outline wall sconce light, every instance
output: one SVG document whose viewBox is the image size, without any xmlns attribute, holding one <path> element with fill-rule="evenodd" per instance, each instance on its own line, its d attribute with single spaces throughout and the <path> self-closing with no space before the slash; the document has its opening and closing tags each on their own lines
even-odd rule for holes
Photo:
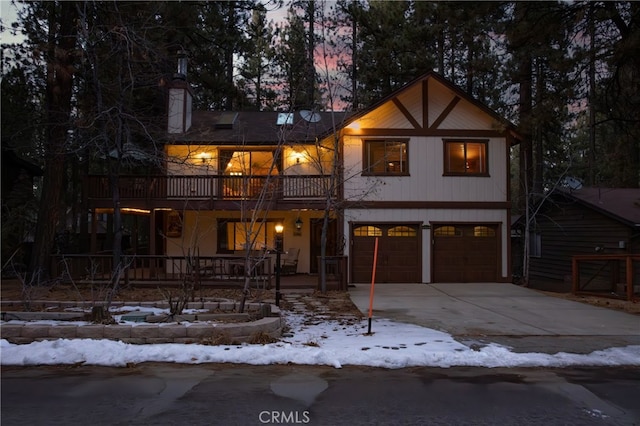
<svg viewBox="0 0 640 426">
<path fill-rule="evenodd" d="M 203 165 L 207 162 L 211 160 L 211 154 L 206 152 L 202 152 L 196 157 L 199 157 L 201 162 Z"/>
<path fill-rule="evenodd" d="M 293 152 L 290 157 L 291 161 L 294 161 L 296 165 L 298 165 L 304 162 L 305 162 L 305 157 L 303 153 L 297 152 Z"/>
<path fill-rule="evenodd" d="M 295 222 L 295 227 L 299 232 L 302 228 L 303 224 L 302 220 L 298 217 L 296 221 Z"/>
</svg>

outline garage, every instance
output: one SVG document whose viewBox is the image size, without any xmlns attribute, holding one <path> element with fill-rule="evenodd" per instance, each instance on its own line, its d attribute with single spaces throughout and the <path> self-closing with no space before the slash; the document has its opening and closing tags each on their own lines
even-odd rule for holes
<svg viewBox="0 0 640 426">
<path fill-rule="evenodd" d="M 371 282 L 372 265 L 374 255 L 375 239 L 378 238 L 378 254 L 376 276 L 376 283 L 418 283 L 422 281 L 420 224 L 414 223 L 391 223 L 377 224 L 352 224 L 351 239 L 352 244 L 350 252 L 352 277 L 351 281 L 355 283 L 362 283 Z"/>
<path fill-rule="evenodd" d="M 432 281 L 444 283 L 449 282 L 497 282 L 499 257 L 498 225 L 474 224 L 439 224 L 432 225 L 433 245 L 433 272 Z"/>
</svg>

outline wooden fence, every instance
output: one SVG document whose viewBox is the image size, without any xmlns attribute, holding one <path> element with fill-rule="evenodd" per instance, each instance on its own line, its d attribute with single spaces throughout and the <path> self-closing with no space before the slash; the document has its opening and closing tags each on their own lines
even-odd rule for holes
<svg viewBox="0 0 640 426">
<path fill-rule="evenodd" d="M 613 254 L 603 254 L 599 255 L 578 255 L 572 256 L 572 294 L 587 294 L 632 300 L 640 297 L 640 254 L 617 255 Z"/>
</svg>

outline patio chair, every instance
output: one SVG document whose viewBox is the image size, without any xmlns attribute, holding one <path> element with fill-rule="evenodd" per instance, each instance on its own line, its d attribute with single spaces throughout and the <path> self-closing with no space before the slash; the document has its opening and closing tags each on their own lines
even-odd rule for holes
<svg viewBox="0 0 640 426">
<path fill-rule="evenodd" d="M 283 275 L 292 275 L 297 273 L 297 269 L 298 259 L 300 249 L 296 248 L 290 248 L 285 252 L 281 258 L 281 268 L 280 273 Z"/>
</svg>

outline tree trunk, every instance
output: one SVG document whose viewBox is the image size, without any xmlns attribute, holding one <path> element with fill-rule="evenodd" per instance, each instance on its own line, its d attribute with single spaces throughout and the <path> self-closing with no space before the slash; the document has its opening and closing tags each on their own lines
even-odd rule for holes
<svg viewBox="0 0 640 426">
<path fill-rule="evenodd" d="M 46 162 L 44 170 L 43 183 L 31 265 L 31 270 L 36 278 L 49 279 L 50 256 L 60 220 L 59 209 L 63 200 L 62 189 L 65 160 L 65 145 L 70 116 L 74 66 L 73 53 L 77 37 L 77 11 L 75 2 L 50 2 L 49 7 L 49 47 L 47 69 L 47 83 L 46 92 L 48 121 L 49 125 L 46 149 Z M 56 12 L 60 9 L 59 18 Z"/>
</svg>

